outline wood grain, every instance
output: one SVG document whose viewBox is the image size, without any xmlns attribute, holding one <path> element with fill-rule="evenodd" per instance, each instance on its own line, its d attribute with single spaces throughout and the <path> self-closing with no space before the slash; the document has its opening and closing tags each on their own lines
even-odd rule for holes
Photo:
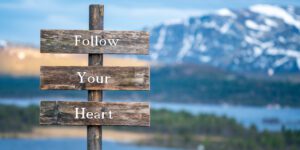
<svg viewBox="0 0 300 150">
<path fill-rule="evenodd" d="M 106 125 L 108 126 L 113 125 L 134 126 L 150 126 L 150 109 L 148 103 L 140 102 L 122 102 L 124 103 L 118 102 L 78 102 L 56 101 L 41 101 L 40 108 L 40 125 L 71 125 L 75 126 L 96 125 Z M 75 108 L 86 108 L 86 111 L 95 112 L 108 111 L 112 111 L 112 119 L 107 118 L 103 119 L 75 119 L 76 115 L 75 116 L 76 112 Z"/>
<path fill-rule="evenodd" d="M 90 5 L 89 8 L 89 29 L 92 30 L 103 30 L 104 28 L 104 5 Z M 93 126 L 89 125 L 88 127 L 87 125 L 87 150 L 102 150 L 102 126 Z M 103 54 L 88 54 L 88 65 L 91 66 L 103 66 Z M 88 101 L 102 101 L 103 99 L 103 91 L 101 90 L 89 90 L 88 93 Z"/>
<path fill-rule="evenodd" d="M 43 90 L 149 90 L 150 88 L 149 82 L 150 78 L 149 71 L 149 67 L 112 67 L 90 66 L 86 67 L 64 66 L 42 66 L 40 69 L 41 74 L 40 75 L 40 88 Z M 83 82 L 85 83 L 80 83 L 80 77 L 76 72 L 86 72 L 86 75 L 82 78 L 86 81 L 88 76 L 110 76 L 111 78 L 109 79 L 107 84 L 95 83 Z"/>
<path fill-rule="evenodd" d="M 148 54 L 149 44 L 149 35 L 147 32 L 135 31 L 114 31 L 92 30 L 41 30 L 41 41 L 40 45 L 41 45 L 40 49 L 41 53 L 79 53 L 83 54 L 92 53 L 97 53 L 118 54 Z M 83 39 L 90 39 L 91 35 L 98 36 L 104 39 L 120 39 L 116 46 L 108 46 L 110 45 L 102 46 L 97 46 L 93 47 L 90 45 L 85 46 L 81 44 L 75 45 L 75 35 L 81 35 Z"/>
</svg>

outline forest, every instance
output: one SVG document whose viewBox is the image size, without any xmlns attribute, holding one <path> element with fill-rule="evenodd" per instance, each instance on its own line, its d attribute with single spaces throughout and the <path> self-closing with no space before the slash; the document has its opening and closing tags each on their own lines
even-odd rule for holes
<svg viewBox="0 0 300 150">
<path fill-rule="evenodd" d="M 206 66 L 190 65 L 176 65 L 172 66 L 151 67 L 151 91 L 145 91 L 130 92 L 122 91 L 105 91 L 105 99 L 120 101 L 125 98 L 131 101 L 148 101 L 190 103 L 221 104 L 237 105 L 264 106 L 271 104 L 277 104 L 283 107 L 300 107 L 300 81 L 289 80 L 289 75 L 274 77 L 269 77 L 254 75 L 237 74 Z M 40 84 L 38 77 L 22 77 L 0 76 L 0 94 L 2 99 L 9 98 L 22 99 L 40 97 L 60 97 L 78 99 L 86 99 L 87 95 L 87 91 L 43 91 L 39 89 Z M 290 75 L 290 78 L 296 79 L 300 79 L 299 75 Z"/>
<path fill-rule="evenodd" d="M 280 132 L 258 131 L 254 125 L 247 129 L 233 119 L 223 116 L 221 117 L 208 114 L 203 114 L 193 115 L 184 111 L 178 112 L 174 112 L 162 109 L 160 110 L 151 110 L 151 128 L 135 127 L 105 127 L 104 129 L 122 130 L 155 134 L 154 138 L 148 141 L 143 141 L 139 144 L 171 147 L 189 149 L 195 149 L 196 146 L 202 145 L 210 150 L 290 150 L 300 150 L 300 131 L 288 130 L 284 126 Z M 0 133 L 15 132 L 30 132 L 34 127 L 38 126 L 39 110 L 38 106 L 21 107 L 10 105 L 0 105 Z"/>
</svg>

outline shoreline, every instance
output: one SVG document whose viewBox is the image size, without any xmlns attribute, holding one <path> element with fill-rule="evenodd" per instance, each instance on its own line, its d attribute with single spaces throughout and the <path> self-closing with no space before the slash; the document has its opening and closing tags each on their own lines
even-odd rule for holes
<svg viewBox="0 0 300 150">
<path fill-rule="evenodd" d="M 30 139 L 49 138 L 87 138 L 86 133 L 87 135 L 86 128 L 84 127 L 36 127 L 30 132 L 18 132 L 0 133 L 0 139 L 10 138 L 25 139 Z M 123 131 L 108 129 L 103 129 L 103 140 L 119 142 L 126 143 L 138 143 L 144 141 L 150 140 L 154 135 L 147 133 L 139 133 L 135 132 Z"/>
</svg>

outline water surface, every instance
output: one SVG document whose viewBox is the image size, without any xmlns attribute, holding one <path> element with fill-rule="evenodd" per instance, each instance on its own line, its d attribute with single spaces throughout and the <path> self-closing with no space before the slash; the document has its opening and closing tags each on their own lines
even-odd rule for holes
<svg viewBox="0 0 300 150">
<path fill-rule="evenodd" d="M 0 139 L 0 150 L 85 150 L 86 148 L 86 140 L 81 138 L 61 138 L 59 139 Z M 140 146 L 122 143 L 119 143 L 111 141 L 103 141 L 103 149 L 106 150 L 171 150 L 173 149 L 166 148 L 152 147 Z"/>
<path fill-rule="evenodd" d="M 246 127 L 249 127 L 250 125 L 254 125 L 260 130 L 265 130 L 276 131 L 281 130 L 282 126 L 284 126 L 289 129 L 300 130 L 300 108 L 272 108 L 262 107 L 242 106 L 220 105 L 214 105 L 194 103 L 193 104 L 189 103 L 178 103 L 156 102 L 150 102 L 151 108 L 156 109 L 166 109 L 174 111 L 179 111 L 183 110 L 195 114 L 214 114 L 220 116 L 225 116 L 236 119 L 240 123 Z M 0 99 L 0 103 L 5 104 L 12 104 L 22 106 L 27 106 L 31 104 L 38 105 L 42 98 L 36 98 L 32 99 Z M 50 100 L 64 100 L 66 99 L 60 98 L 50 98 Z"/>
</svg>

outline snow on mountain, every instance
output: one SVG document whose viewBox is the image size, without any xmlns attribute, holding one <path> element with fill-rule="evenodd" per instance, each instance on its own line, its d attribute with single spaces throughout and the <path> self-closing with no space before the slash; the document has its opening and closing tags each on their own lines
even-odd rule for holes
<svg viewBox="0 0 300 150">
<path fill-rule="evenodd" d="M 255 5 L 251 7 L 250 6 L 250 10 L 256 13 L 257 13 L 271 17 L 273 17 L 281 19 L 285 21 L 285 23 L 292 25 L 293 25 L 298 28 L 300 27 L 300 21 L 296 20 L 288 11 L 280 7 L 269 5 Z"/>
<path fill-rule="evenodd" d="M 248 28 L 255 30 L 266 31 L 266 32 L 271 30 L 271 28 L 267 25 L 260 25 L 251 20 L 246 20 L 246 22 L 245 23 Z"/>
<path fill-rule="evenodd" d="M 197 63 L 204 63 L 234 71 L 242 72 L 246 71 L 255 72 L 264 72 L 270 74 L 281 72 L 300 72 L 300 7 L 289 6 L 287 7 L 282 7 L 270 5 L 254 5 L 247 9 L 233 10 L 224 8 L 214 13 L 201 16 L 169 21 L 159 25 L 147 29 L 151 33 L 150 41 L 151 59 L 157 61 L 162 61 L 166 63 L 180 62 Z"/>
<path fill-rule="evenodd" d="M 0 40 L 0 49 L 4 49 L 7 45 L 7 42 L 4 40 Z"/>
<path fill-rule="evenodd" d="M 218 15 L 227 17 L 231 17 L 236 18 L 236 14 L 234 13 L 230 10 L 226 8 L 224 8 L 217 11 L 217 13 Z"/>
</svg>

